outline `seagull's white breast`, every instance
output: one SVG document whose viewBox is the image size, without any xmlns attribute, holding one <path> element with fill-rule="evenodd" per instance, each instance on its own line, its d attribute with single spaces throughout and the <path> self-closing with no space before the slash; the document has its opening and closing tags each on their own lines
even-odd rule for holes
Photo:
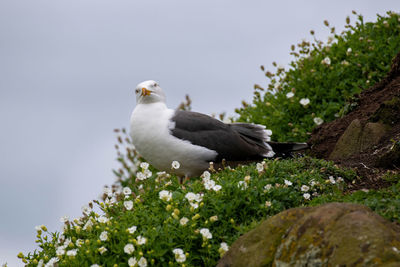
<svg viewBox="0 0 400 267">
<path fill-rule="evenodd" d="M 132 114 L 130 122 L 130 132 L 133 143 L 138 152 L 142 156 L 151 164 L 158 169 L 175 173 L 179 175 L 184 175 L 189 176 L 198 175 L 208 168 L 208 162 L 215 159 L 217 152 L 203 147 L 191 144 L 190 142 L 179 139 L 170 134 L 170 129 L 173 129 L 174 124 L 171 120 L 174 114 L 174 110 L 168 109 L 164 103 L 158 102 L 149 104 L 138 104 Z M 171 164 L 174 160 L 178 161 L 181 165 L 178 170 L 171 170 Z"/>
</svg>

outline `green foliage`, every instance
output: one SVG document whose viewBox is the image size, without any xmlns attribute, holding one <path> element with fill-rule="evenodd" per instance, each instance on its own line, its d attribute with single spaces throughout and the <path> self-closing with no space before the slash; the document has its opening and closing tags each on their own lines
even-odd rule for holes
<svg viewBox="0 0 400 267">
<path fill-rule="evenodd" d="M 266 125 L 273 133 L 272 139 L 280 141 L 304 141 L 308 139 L 308 134 L 315 126 L 323 121 L 330 121 L 352 110 L 357 104 L 354 100 L 354 96 L 382 79 L 389 70 L 392 58 L 400 51 L 400 18 L 399 14 L 388 12 L 387 16 L 378 16 L 377 21 L 365 23 L 362 15 L 358 15 L 355 25 L 350 25 L 350 18 L 346 19 L 346 30 L 339 34 L 335 33 L 335 28 L 329 26 L 328 21 L 323 22 L 331 31 L 332 35 L 325 44 L 321 41 L 316 39 L 313 31 L 310 31 L 314 39 L 311 43 L 304 40 L 296 46 L 292 45 L 292 54 L 295 58 L 290 64 L 290 69 L 286 70 L 275 63 L 272 64 L 277 68 L 275 74 L 265 70 L 263 66 L 261 68 L 270 80 L 266 90 L 259 85 L 255 85 L 254 99 L 251 105 L 243 103 L 245 107 L 235 110 L 240 116 L 239 121 L 250 122 Z M 306 105 L 299 104 L 301 99 L 309 99 L 310 103 Z"/>
<path fill-rule="evenodd" d="M 389 175 L 390 180 L 396 176 L 397 182 L 389 187 L 379 190 L 360 190 L 355 192 L 351 194 L 344 194 L 343 192 L 337 191 L 333 194 L 326 194 L 314 199 L 310 203 L 310 205 L 318 205 L 331 202 L 348 202 L 361 204 L 367 206 L 379 214 L 383 217 L 392 221 L 400 222 L 400 178 L 398 174 L 396 175 Z"/>
<path fill-rule="evenodd" d="M 288 160 L 271 160 L 247 166 L 241 166 L 234 170 L 229 168 L 212 174 L 205 172 L 200 179 L 191 180 L 182 185 L 178 181 L 178 177 L 171 176 L 163 172 L 156 173 L 148 164 L 135 161 L 134 150 L 128 148 L 126 154 L 118 153 L 122 168 L 117 172 L 121 183 L 105 189 L 103 202 L 95 201 L 83 209 L 83 216 L 71 221 L 65 220 L 64 233 L 48 233 L 44 226 L 37 227 L 40 251 L 19 256 L 30 266 L 34 266 L 41 261 L 46 263 L 50 260 L 57 261 L 59 266 L 89 266 L 96 264 L 103 266 L 126 266 L 142 259 L 141 266 L 145 266 L 144 258 L 148 265 L 199 266 L 213 266 L 231 244 L 241 235 L 257 225 L 259 221 L 289 208 L 306 205 L 314 198 L 326 193 L 331 194 L 346 187 L 344 181 L 355 179 L 355 173 L 350 170 L 342 170 L 332 163 L 307 157 Z M 127 244 L 133 244 L 134 251 L 127 252 Z M 181 249 L 183 254 L 172 253 L 175 248 Z M 102 216 L 94 211 L 100 208 Z"/>
</svg>

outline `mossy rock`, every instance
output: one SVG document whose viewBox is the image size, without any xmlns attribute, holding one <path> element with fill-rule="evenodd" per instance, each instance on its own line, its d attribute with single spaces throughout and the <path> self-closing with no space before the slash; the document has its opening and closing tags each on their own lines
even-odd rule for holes
<svg viewBox="0 0 400 267">
<path fill-rule="evenodd" d="M 400 266 L 400 227 L 389 222 L 373 212 L 365 206 L 347 203 L 330 203 L 318 207 L 296 208 L 284 211 L 266 220 L 256 228 L 242 236 L 232 244 L 231 248 L 218 263 L 218 267 L 237 266 L 362 266 Z"/>
<path fill-rule="evenodd" d="M 334 149 L 330 155 L 329 159 L 345 159 L 351 157 L 351 156 L 378 144 L 383 136 L 385 135 L 390 127 L 386 125 L 379 122 L 368 122 L 364 124 L 359 120 L 355 118 L 347 128 L 337 142 Z"/>
</svg>

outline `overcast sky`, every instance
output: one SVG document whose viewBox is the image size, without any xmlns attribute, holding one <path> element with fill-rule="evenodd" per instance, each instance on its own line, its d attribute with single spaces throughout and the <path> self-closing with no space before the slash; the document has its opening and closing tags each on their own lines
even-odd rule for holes
<svg viewBox="0 0 400 267">
<path fill-rule="evenodd" d="M 261 1 L 205 0 L 199 1 L 67 0 L 0 0 L 0 123 L 0 264 L 8 262 L 10 266 L 23 266 L 16 256 L 19 251 L 26 252 L 35 250 L 35 226 L 45 224 L 52 232 L 61 228 L 59 218 L 65 214 L 73 218 L 80 215 L 81 206 L 98 197 L 103 186 L 115 182 L 111 169 L 117 166 L 114 151 L 115 135 L 112 129 L 128 126 L 130 114 L 135 105 L 134 88 L 141 81 L 151 79 L 157 80 L 166 93 L 168 106 L 176 107 L 188 93 L 193 101 L 193 110 L 211 114 L 225 111 L 232 116 L 242 100 L 251 101 L 254 83 L 265 85 L 267 81 L 258 66 L 263 65 L 272 70 L 272 61 L 285 65 L 290 61 L 290 45 L 310 36 L 308 31 L 314 28 L 318 37 L 325 40 L 329 34 L 322 22 L 326 19 L 339 30 L 343 29 L 345 18 L 353 9 L 365 15 L 367 20 L 375 20 L 376 13 L 383 14 L 388 10 L 399 11 L 400 1 Z"/>
</svg>

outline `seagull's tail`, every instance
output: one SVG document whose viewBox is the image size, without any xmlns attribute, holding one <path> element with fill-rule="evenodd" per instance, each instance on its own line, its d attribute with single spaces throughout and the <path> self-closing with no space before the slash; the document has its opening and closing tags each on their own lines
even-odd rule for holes
<svg viewBox="0 0 400 267">
<path fill-rule="evenodd" d="M 308 143 L 286 142 L 274 142 L 270 141 L 270 136 L 271 132 L 263 125 L 254 124 L 248 123 L 233 123 L 229 125 L 240 134 L 242 138 L 246 140 L 249 143 L 257 146 L 261 148 L 260 156 L 268 158 L 277 157 L 281 157 L 285 158 L 292 157 L 292 152 L 303 150 L 309 148 Z"/>
<path fill-rule="evenodd" d="M 304 150 L 309 148 L 309 145 L 306 143 L 289 142 L 285 143 L 281 142 L 273 142 L 269 141 L 268 143 L 272 148 L 275 153 L 275 157 L 291 157 L 291 153 L 297 151 Z"/>
</svg>

